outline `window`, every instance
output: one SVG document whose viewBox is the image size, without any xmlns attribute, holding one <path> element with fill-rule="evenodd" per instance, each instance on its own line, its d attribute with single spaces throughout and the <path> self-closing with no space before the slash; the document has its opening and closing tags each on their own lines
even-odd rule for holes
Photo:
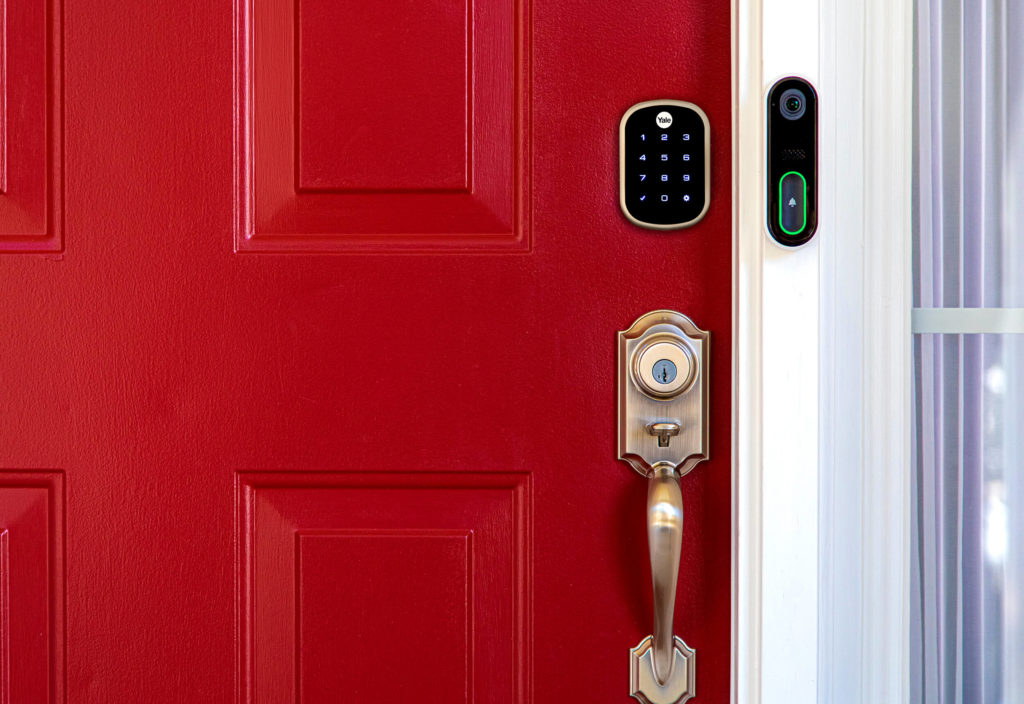
<svg viewBox="0 0 1024 704">
<path fill-rule="evenodd" d="M 911 702 L 991 704 L 1024 700 L 1024 218 L 1024 29 L 1024 6 L 1012 0 L 918 0 L 915 69 L 914 370 L 914 415 L 911 586 Z"/>
</svg>

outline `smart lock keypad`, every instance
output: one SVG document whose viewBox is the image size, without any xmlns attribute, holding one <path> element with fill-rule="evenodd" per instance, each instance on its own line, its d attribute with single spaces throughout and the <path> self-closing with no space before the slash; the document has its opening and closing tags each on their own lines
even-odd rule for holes
<svg viewBox="0 0 1024 704">
<path fill-rule="evenodd" d="M 700 220 L 707 210 L 709 197 L 709 130 L 706 116 L 696 105 L 679 101 L 663 100 L 641 103 L 632 107 L 623 117 L 620 126 L 620 205 L 627 218 L 637 225 L 658 229 L 675 229 L 689 226 Z"/>
</svg>

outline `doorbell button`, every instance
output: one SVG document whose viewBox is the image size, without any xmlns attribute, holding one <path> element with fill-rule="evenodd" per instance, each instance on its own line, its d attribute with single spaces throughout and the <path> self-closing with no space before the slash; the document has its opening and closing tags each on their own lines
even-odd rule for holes
<svg viewBox="0 0 1024 704">
<path fill-rule="evenodd" d="M 657 398 L 668 398 L 685 392 L 693 382 L 695 367 L 692 353 L 681 340 L 661 338 L 654 338 L 647 344 L 639 348 L 634 354 L 635 362 L 633 369 L 634 380 L 644 393 Z"/>
<path fill-rule="evenodd" d="M 684 228 L 699 222 L 707 212 L 710 193 L 709 123 L 703 111 L 695 104 L 673 100 L 659 100 L 639 103 L 627 111 L 620 122 L 620 207 L 629 221 L 642 227 L 666 230 Z"/>
<path fill-rule="evenodd" d="M 800 173 L 795 171 L 790 171 L 783 175 L 779 183 L 779 224 L 784 233 L 791 236 L 798 236 L 806 226 L 807 219 L 806 194 L 806 181 Z"/>
</svg>

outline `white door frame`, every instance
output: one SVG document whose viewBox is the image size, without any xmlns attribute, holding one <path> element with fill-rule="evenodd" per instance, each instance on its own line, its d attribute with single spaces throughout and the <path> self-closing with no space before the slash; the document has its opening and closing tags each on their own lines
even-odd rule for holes
<svg viewBox="0 0 1024 704">
<path fill-rule="evenodd" d="M 734 337 L 733 701 L 738 704 L 813 702 L 909 702 L 910 383 L 912 96 L 913 0 L 733 0 Z M 819 229 L 811 243 L 792 251 L 776 246 L 765 233 L 765 108 L 767 88 L 784 74 L 810 79 L 819 92 Z"/>
</svg>

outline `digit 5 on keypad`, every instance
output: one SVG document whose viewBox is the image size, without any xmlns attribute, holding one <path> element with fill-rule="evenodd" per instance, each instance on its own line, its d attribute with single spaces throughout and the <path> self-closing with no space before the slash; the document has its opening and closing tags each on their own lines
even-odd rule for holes
<svg viewBox="0 0 1024 704">
<path fill-rule="evenodd" d="M 704 112 L 692 103 L 674 100 L 657 100 L 638 103 L 627 110 L 620 122 L 620 206 L 627 219 L 641 227 L 665 230 L 685 228 L 695 224 L 703 218 L 708 209 L 710 192 L 709 122 Z"/>
</svg>

